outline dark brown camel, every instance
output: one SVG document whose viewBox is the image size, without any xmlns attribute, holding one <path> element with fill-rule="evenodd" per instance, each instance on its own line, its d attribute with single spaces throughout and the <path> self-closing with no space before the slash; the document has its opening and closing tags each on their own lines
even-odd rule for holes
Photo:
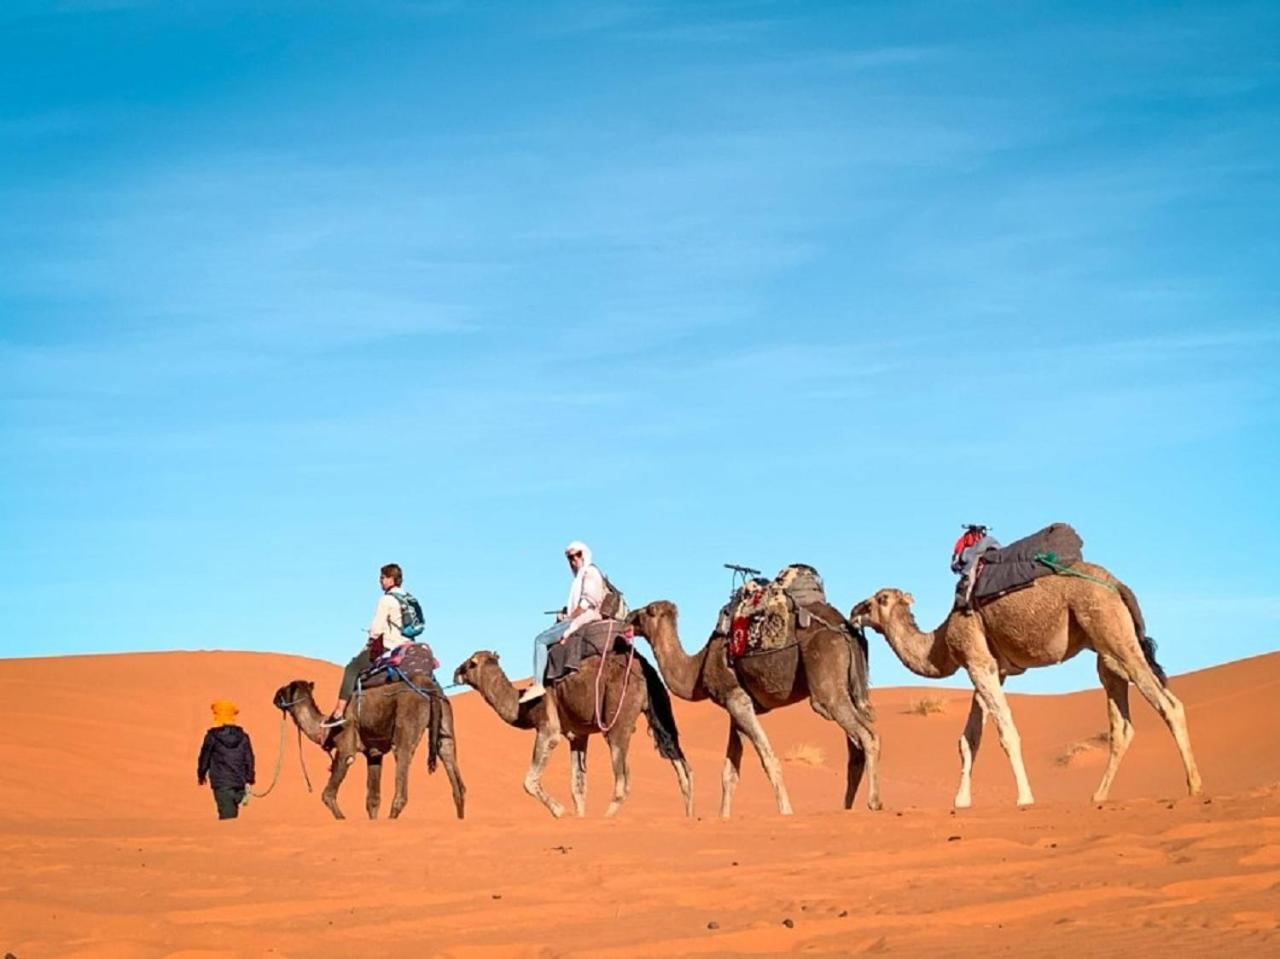
<svg viewBox="0 0 1280 959">
<path fill-rule="evenodd" d="M 678 697 L 692 701 L 710 699 L 729 713 L 730 719 L 722 785 L 721 817 L 729 817 L 733 792 L 740 776 L 743 733 L 751 740 L 773 787 L 780 813 L 793 813 L 782 775 L 781 766 L 757 717 L 770 710 L 808 699 L 813 709 L 824 718 L 835 722 L 847 733 L 848 755 L 845 808 L 851 808 L 865 769 L 868 777 L 868 808 L 881 809 L 878 787 L 878 762 L 880 747 L 867 692 L 867 657 L 865 641 L 812 620 L 809 628 L 800 631 L 798 645 L 761 655 L 740 658 L 730 667 L 723 637 L 712 636 L 700 652 L 690 657 L 682 648 L 677 629 L 678 610 L 674 603 L 661 600 L 633 612 L 627 622 L 650 642 L 669 688 Z M 830 613 L 833 624 L 842 618 L 833 608 Z"/>
<path fill-rule="evenodd" d="M 333 750 L 329 780 L 322 794 L 323 801 L 337 819 L 345 818 L 337 802 L 337 792 L 357 754 L 364 753 L 368 768 L 366 808 L 370 820 L 377 817 L 381 801 L 382 756 L 392 752 L 396 760 L 395 794 L 389 816 L 397 818 L 408 801 L 408 776 L 412 760 L 425 731 L 431 730 L 428 747 L 427 769 L 433 772 L 438 758 L 443 764 L 451 786 L 457 817 L 464 818 L 465 789 L 457 764 L 452 706 L 428 675 L 415 674 L 410 677 L 418 688 L 435 688 L 436 694 L 425 699 L 402 681 L 369 690 L 346 707 L 347 721 L 326 744 L 327 730 L 319 725 L 326 718 L 313 699 L 314 682 L 296 680 L 276 691 L 273 704 L 289 713 L 303 734 L 316 743 Z"/>
<path fill-rule="evenodd" d="M 591 736 L 600 731 L 597 725 L 596 686 L 603 657 L 584 658 L 578 671 L 549 686 L 545 695 L 529 703 L 519 703 L 519 694 L 500 666 L 497 652 L 477 651 L 455 670 L 454 682 L 470 684 L 506 723 L 517 728 L 536 730 L 532 760 L 524 778 L 524 790 L 542 802 L 557 819 L 564 814 L 564 807 L 546 792 L 541 783 L 542 771 L 562 735 L 569 740 L 572 764 L 571 789 L 576 816 L 585 816 L 587 746 Z M 630 788 L 627 754 L 637 718 L 644 712 L 659 754 L 673 763 L 684 802 L 686 815 L 693 816 L 692 773 L 683 754 L 669 696 L 656 670 L 642 657 L 636 654 L 628 675 L 628 658 L 620 654 L 607 655 L 598 713 L 610 727 L 602 734 L 610 748 L 614 778 L 614 793 L 605 816 L 613 816 L 627 796 Z"/>
</svg>

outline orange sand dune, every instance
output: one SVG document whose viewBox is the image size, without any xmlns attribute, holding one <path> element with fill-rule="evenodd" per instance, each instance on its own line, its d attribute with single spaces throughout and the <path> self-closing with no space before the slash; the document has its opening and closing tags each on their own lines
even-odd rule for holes
<svg viewBox="0 0 1280 959">
<path fill-rule="evenodd" d="M 991 729 L 975 768 L 975 809 L 951 812 L 968 692 L 937 688 L 877 689 L 885 812 L 842 811 L 844 747 L 837 730 L 800 705 L 764 720 L 785 767 L 797 816 L 777 817 L 768 785 L 748 749 L 732 822 L 716 819 L 726 719 L 714 705 L 675 703 L 682 738 L 695 772 L 699 819 L 683 820 L 674 777 L 641 730 L 632 744 L 633 792 L 616 821 L 600 819 L 611 783 L 606 751 L 594 744 L 587 820 L 554 820 L 520 788 L 531 734 L 506 728 L 472 692 L 455 698 L 461 767 L 469 789 L 467 821 L 454 820 L 443 773 L 428 777 L 421 750 L 411 775 L 411 802 L 399 822 L 364 820 L 362 770 L 348 777 L 341 797 L 351 820 L 337 823 L 303 784 L 291 725 L 280 785 L 233 823 L 217 823 L 208 790 L 195 786 L 195 758 L 213 698 L 237 699 L 258 753 L 260 789 L 272 779 L 282 728 L 270 694 L 290 678 L 313 678 L 326 705 L 339 675 L 333 664 L 276 655 L 211 652 L 0 661 L 0 862 L 0 950 L 17 956 L 168 957 L 279 956 L 561 956 L 848 954 L 963 955 L 982 950 L 1011 955 L 1180 953 L 1280 954 L 1280 653 L 1176 677 L 1208 794 L 1188 800 L 1172 739 L 1152 711 L 1134 694 L 1137 734 L 1107 805 L 1089 802 L 1105 757 L 1102 693 L 1012 697 L 1038 806 L 1018 811 L 1007 762 Z M 563 748 L 547 773 L 548 788 L 567 802 L 568 763 Z M 325 756 L 304 742 L 304 759 L 318 791 L 325 778 Z M 913 710 L 924 699 L 938 712 Z"/>
</svg>

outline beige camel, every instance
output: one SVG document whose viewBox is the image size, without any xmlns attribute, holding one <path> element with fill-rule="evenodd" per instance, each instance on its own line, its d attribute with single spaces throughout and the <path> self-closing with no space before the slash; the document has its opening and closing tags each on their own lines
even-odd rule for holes
<svg viewBox="0 0 1280 959">
<path fill-rule="evenodd" d="M 865 769 L 869 779 L 867 805 L 874 810 L 882 808 L 878 788 L 879 739 L 868 700 L 866 642 L 860 635 L 853 640 L 843 631 L 812 621 L 810 627 L 800 632 L 798 645 L 763 654 L 739 658 L 730 666 L 723 638 L 714 635 L 698 653 L 690 657 L 682 648 L 677 629 L 678 610 L 674 603 L 660 600 L 633 612 L 628 620 L 637 633 L 648 638 L 668 686 L 677 697 L 692 701 L 710 699 L 728 712 L 730 718 L 722 785 L 721 817 L 729 817 L 733 793 L 740 776 L 742 749 L 741 736 L 745 734 L 754 746 L 774 790 L 780 814 L 793 813 L 780 764 L 757 716 L 806 699 L 818 714 L 842 727 L 848 740 L 847 780 L 844 807 L 851 808 Z M 834 623 L 843 618 L 829 607 L 827 617 Z"/>
<path fill-rule="evenodd" d="M 337 820 L 345 818 L 337 802 L 337 792 L 357 754 L 363 753 L 368 766 L 366 808 L 369 819 L 376 819 L 380 807 L 382 759 L 385 754 L 394 753 L 396 761 L 395 793 L 389 815 L 396 819 L 408 801 L 408 777 L 412 759 L 425 731 L 429 729 L 427 769 L 433 772 L 439 759 L 449 777 L 457 818 L 464 817 L 465 788 L 458 770 L 451 704 L 428 674 L 414 674 L 410 678 L 419 689 L 431 689 L 435 694 L 425 698 L 401 681 L 370 690 L 348 705 L 346 715 L 349 721 L 332 734 L 320 725 L 326 717 L 313 700 L 313 682 L 296 680 L 276 691 L 273 703 L 289 713 L 303 734 L 315 742 L 333 751 L 329 779 L 321 798 Z"/>
<path fill-rule="evenodd" d="M 473 686 L 504 721 L 516 728 L 536 730 L 532 760 L 524 778 L 524 790 L 544 804 L 557 819 L 564 814 L 564 806 L 547 793 L 540 781 L 551 753 L 563 737 L 569 740 L 571 752 L 571 790 L 576 816 L 585 816 L 587 747 L 591 736 L 601 731 L 598 721 L 609 727 L 602 733 L 610 749 L 615 788 L 605 816 L 613 817 L 630 792 L 628 749 L 638 715 L 645 714 L 659 754 L 672 762 L 684 801 L 686 815 L 693 816 L 692 773 L 682 752 L 669 696 L 655 669 L 639 654 L 629 665 L 627 656 L 614 655 L 585 658 L 576 672 L 549 686 L 543 696 L 529 703 L 519 703 L 519 694 L 501 668 L 497 652 L 477 651 L 455 670 L 454 682 Z M 605 671 L 600 687 L 600 703 L 596 703 L 597 677 L 602 667 Z"/>
<path fill-rule="evenodd" d="M 948 677 L 963 667 L 976 687 L 966 724 L 960 740 L 961 776 L 954 806 L 964 808 L 971 805 L 971 771 L 987 715 L 992 717 L 1016 779 L 1019 806 L 1034 802 L 1021 755 L 1020 740 L 1002 685 L 1006 677 L 1032 668 L 1062 663 L 1086 648 L 1098 653 L 1097 668 L 1108 702 L 1110 749 L 1108 763 L 1093 800 L 1104 801 L 1134 732 L 1129 713 L 1128 685 L 1131 681 L 1164 719 L 1174 737 L 1185 768 L 1188 791 L 1195 796 L 1202 783 L 1193 757 L 1182 704 L 1167 686 L 1166 676 L 1156 661 L 1154 644 L 1147 635 L 1140 608 L 1131 590 L 1101 567 L 1081 562 L 1072 568 L 1109 585 L 1072 575 L 1047 575 L 968 614 L 953 610 L 934 632 L 921 633 L 909 608 L 914 597 L 897 589 L 882 589 L 853 608 L 850 618 L 881 633 L 906 668 L 926 678 Z"/>
</svg>

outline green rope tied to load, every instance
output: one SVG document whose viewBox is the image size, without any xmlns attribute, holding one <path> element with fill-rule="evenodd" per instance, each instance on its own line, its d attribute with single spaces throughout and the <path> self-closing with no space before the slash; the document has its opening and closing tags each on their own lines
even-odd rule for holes
<svg viewBox="0 0 1280 959">
<path fill-rule="evenodd" d="M 1033 559 L 1052 569 L 1056 572 L 1088 580 L 1112 590 L 1118 592 L 1117 586 L 1102 579 L 1058 563 L 1057 554 L 1053 552 L 1035 553 Z"/>
</svg>

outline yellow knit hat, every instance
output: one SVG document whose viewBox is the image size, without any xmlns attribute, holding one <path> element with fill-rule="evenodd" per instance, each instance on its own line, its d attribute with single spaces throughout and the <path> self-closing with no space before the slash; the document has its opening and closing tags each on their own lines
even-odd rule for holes
<svg viewBox="0 0 1280 959">
<path fill-rule="evenodd" d="M 234 725 L 239 711 L 237 706 L 232 702 L 225 700 L 218 700 L 211 704 L 215 725 L 221 726 L 226 725 Z"/>
</svg>

